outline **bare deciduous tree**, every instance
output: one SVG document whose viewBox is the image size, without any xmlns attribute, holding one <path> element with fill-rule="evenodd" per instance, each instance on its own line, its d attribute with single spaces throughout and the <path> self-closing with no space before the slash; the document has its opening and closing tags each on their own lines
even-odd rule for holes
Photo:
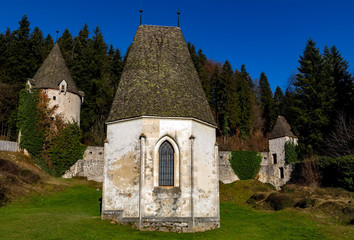
<svg viewBox="0 0 354 240">
<path fill-rule="evenodd" d="M 323 150 L 326 155 L 336 158 L 342 156 L 354 154 L 354 118 L 346 116 L 343 112 L 338 112 L 336 121 L 333 129 L 328 136 L 324 141 L 325 145 Z"/>
</svg>

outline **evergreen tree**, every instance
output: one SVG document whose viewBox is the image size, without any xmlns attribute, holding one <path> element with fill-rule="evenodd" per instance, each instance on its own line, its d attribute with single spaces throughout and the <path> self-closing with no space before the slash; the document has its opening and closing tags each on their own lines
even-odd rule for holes
<svg viewBox="0 0 354 240">
<path fill-rule="evenodd" d="M 282 90 L 278 85 L 277 87 L 274 94 L 274 105 L 275 119 L 279 116 L 285 115 L 284 114 L 284 94 Z"/>
<path fill-rule="evenodd" d="M 239 123 L 239 119 L 238 99 L 236 82 L 234 79 L 234 74 L 230 63 L 226 60 L 224 64 L 222 69 L 220 78 L 221 82 L 225 85 L 224 94 L 225 99 L 223 101 L 220 118 L 219 117 L 220 123 L 220 127 L 222 127 L 222 131 L 225 137 L 226 136 L 234 133 Z"/>
<path fill-rule="evenodd" d="M 262 109 L 262 116 L 264 120 L 264 133 L 266 133 L 270 131 L 272 124 L 273 126 L 274 116 L 274 109 L 273 94 L 270 87 L 268 80 L 264 72 L 262 72 L 260 78 L 259 82 L 260 92 L 260 98 Z"/>
<path fill-rule="evenodd" d="M 334 92 L 333 79 L 328 74 L 323 63 L 323 59 L 315 45 L 314 41 L 310 39 L 307 43 L 305 50 L 299 61 L 300 65 L 298 69 L 300 73 L 297 76 L 297 81 L 294 83 L 295 87 L 295 107 L 293 108 L 296 115 L 295 128 L 300 134 L 299 139 L 307 151 L 315 150 L 315 151 L 319 149 L 323 140 L 323 137 L 329 125 L 331 114 L 333 109 L 333 105 L 335 100 L 333 96 Z"/>
<path fill-rule="evenodd" d="M 50 34 L 48 34 L 44 41 L 44 46 L 41 52 L 42 54 L 43 61 L 46 58 L 54 46 L 54 41 Z"/>
<path fill-rule="evenodd" d="M 64 58 L 66 63 L 70 70 L 72 68 L 73 64 L 73 56 L 74 58 L 73 49 L 73 39 L 72 35 L 68 29 L 66 28 L 63 33 L 61 37 L 58 40 L 59 45 Z"/>
<path fill-rule="evenodd" d="M 225 83 L 221 77 L 221 74 L 217 65 L 212 76 L 212 80 L 214 87 L 213 96 L 213 100 L 215 112 L 215 118 L 219 128 L 219 130 L 222 129 L 221 124 L 222 117 L 219 117 L 223 114 L 223 110 L 226 102 L 227 97 L 226 88 L 227 84 Z"/>
<path fill-rule="evenodd" d="M 341 55 L 338 49 L 334 46 L 330 49 L 326 46 L 323 53 L 324 65 L 326 71 L 329 76 L 333 81 L 335 89 L 335 110 L 338 112 L 343 112 L 349 115 L 354 113 L 354 111 L 351 110 L 354 105 L 354 87 L 353 78 L 348 71 L 349 64 Z M 334 118 L 337 116 L 333 116 Z"/>
<path fill-rule="evenodd" d="M 246 69 L 245 65 L 241 65 L 241 71 L 236 73 L 237 84 L 238 88 L 237 91 L 239 95 L 240 117 L 240 128 L 241 136 L 245 136 L 250 134 L 251 129 L 252 115 L 252 106 L 254 103 L 255 98 L 255 94 L 253 88 L 253 84 L 251 79 Z"/>
<path fill-rule="evenodd" d="M 44 47 L 44 39 L 42 31 L 37 27 L 36 26 L 30 36 L 29 41 L 30 50 L 31 66 L 33 72 L 35 72 L 39 68 L 43 61 L 46 56 L 43 56 L 42 52 Z M 30 77 L 34 77 L 32 76 L 27 76 Z"/>
<path fill-rule="evenodd" d="M 13 83 L 24 84 L 28 77 L 33 77 L 34 71 L 30 59 L 30 43 L 29 45 L 30 27 L 29 29 L 30 24 L 28 20 L 26 15 L 24 15 L 19 23 L 19 28 L 11 34 L 12 41 L 7 50 L 8 54 L 8 58 L 5 65 L 6 69 L 6 75 L 4 80 L 9 83 Z"/>
</svg>

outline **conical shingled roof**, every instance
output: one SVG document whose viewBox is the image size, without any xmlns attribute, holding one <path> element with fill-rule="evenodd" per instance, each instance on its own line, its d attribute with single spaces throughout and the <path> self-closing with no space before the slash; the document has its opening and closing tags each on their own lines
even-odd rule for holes
<svg viewBox="0 0 354 240">
<path fill-rule="evenodd" d="M 287 136 L 290 137 L 297 137 L 292 133 L 291 128 L 286 119 L 282 116 L 278 116 L 277 120 L 273 129 L 270 134 L 269 139 L 273 139 Z"/>
<path fill-rule="evenodd" d="M 73 80 L 60 50 L 58 43 L 57 42 L 48 55 L 39 69 L 36 73 L 33 78 L 34 88 L 45 89 L 58 89 L 59 85 L 62 80 L 65 80 L 67 84 L 67 91 L 74 93 L 79 94 L 75 84 Z"/>
<path fill-rule="evenodd" d="M 142 116 L 177 117 L 189 117 L 198 119 L 211 124 L 216 125 L 204 92 L 180 28 L 172 27 L 141 25 L 137 31 L 132 44 L 112 106 L 107 122 Z"/>
</svg>

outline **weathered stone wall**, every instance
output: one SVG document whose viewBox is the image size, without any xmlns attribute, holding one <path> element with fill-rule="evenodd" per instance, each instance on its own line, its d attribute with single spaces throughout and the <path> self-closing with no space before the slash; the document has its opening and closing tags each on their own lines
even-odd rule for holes
<svg viewBox="0 0 354 240">
<path fill-rule="evenodd" d="M 80 125 L 80 116 L 81 102 L 81 98 L 79 95 L 69 92 L 64 93 L 56 89 L 47 89 L 43 90 L 45 91 L 47 95 L 50 100 L 49 103 L 49 107 L 54 107 L 56 104 L 58 107 L 56 111 L 56 114 L 61 115 L 66 122 L 76 122 Z"/>
<path fill-rule="evenodd" d="M 269 140 L 269 148 L 270 152 L 261 152 L 262 157 L 261 168 L 259 174 L 259 181 L 266 183 L 270 183 L 278 189 L 285 184 L 290 180 L 292 171 L 294 167 L 294 164 L 286 164 L 285 159 L 285 144 L 287 141 L 294 140 L 295 144 L 297 144 L 297 139 L 289 137 L 280 137 L 282 138 L 277 138 Z"/>
<path fill-rule="evenodd" d="M 235 174 L 233 170 L 229 161 L 231 151 L 219 151 L 218 155 L 219 163 L 219 180 L 223 182 L 224 184 L 231 183 L 235 181 L 239 180 L 238 176 Z"/>
<path fill-rule="evenodd" d="M 65 174 L 61 177 L 66 178 L 71 178 L 76 176 L 81 177 L 86 177 L 88 181 L 89 180 L 93 180 L 97 182 L 102 182 L 103 180 L 104 153 L 104 147 L 88 146 L 84 154 L 83 159 L 78 160 L 69 170 L 65 172 Z"/>
<path fill-rule="evenodd" d="M 144 117 L 138 119 L 109 124 L 107 128 L 107 137 L 108 141 L 105 145 L 105 158 L 102 215 L 102 219 L 112 219 L 119 222 L 131 222 L 144 229 L 151 230 L 186 232 L 191 231 L 205 231 L 219 226 L 219 203 L 218 176 L 217 148 L 215 148 L 215 128 L 191 119 L 156 118 Z M 169 141 L 174 149 L 174 186 L 168 187 L 162 187 L 158 185 L 158 148 L 165 140 Z"/>
</svg>

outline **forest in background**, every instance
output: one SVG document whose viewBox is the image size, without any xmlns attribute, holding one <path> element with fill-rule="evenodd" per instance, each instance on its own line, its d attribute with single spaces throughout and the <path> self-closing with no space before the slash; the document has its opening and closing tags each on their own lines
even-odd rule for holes
<svg viewBox="0 0 354 240">
<path fill-rule="evenodd" d="M 268 145 L 267 137 L 275 122 L 278 115 L 284 116 L 290 124 L 294 132 L 299 138 L 298 151 L 302 157 L 318 154 L 336 157 L 353 154 L 354 136 L 353 122 L 354 90 L 353 77 L 348 70 L 349 64 L 341 55 L 340 51 L 335 47 L 325 47 L 322 52 L 316 46 L 315 42 L 309 39 L 299 60 L 298 73 L 290 76 L 288 86 L 284 92 L 279 86 L 272 93 L 266 74 L 261 72 L 259 79 L 252 79 L 248 73 L 245 64 L 234 70 L 229 61 L 219 63 L 207 58 L 203 51 L 188 43 L 189 50 L 217 124 L 217 133 L 219 150 L 246 150 L 267 151 Z M 86 23 L 78 34 L 74 37 L 67 28 L 57 40 L 72 76 L 79 90 L 85 91 L 85 100 L 82 106 L 81 117 L 81 126 L 83 133 L 83 143 L 89 145 L 102 145 L 105 138 L 105 122 L 118 85 L 126 57 L 122 57 L 119 49 L 107 44 L 98 26 L 91 33 Z M 25 15 L 19 23 L 18 29 L 12 31 L 8 28 L 4 33 L 0 33 L 0 138 L 15 140 L 17 136 L 16 128 L 19 91 L 23 89 L 28 78 L 32 78 L 55 43 L 50 35 L 45 37 L 37 26 L 32 31 L 29 21 Z"/>
</svg>

